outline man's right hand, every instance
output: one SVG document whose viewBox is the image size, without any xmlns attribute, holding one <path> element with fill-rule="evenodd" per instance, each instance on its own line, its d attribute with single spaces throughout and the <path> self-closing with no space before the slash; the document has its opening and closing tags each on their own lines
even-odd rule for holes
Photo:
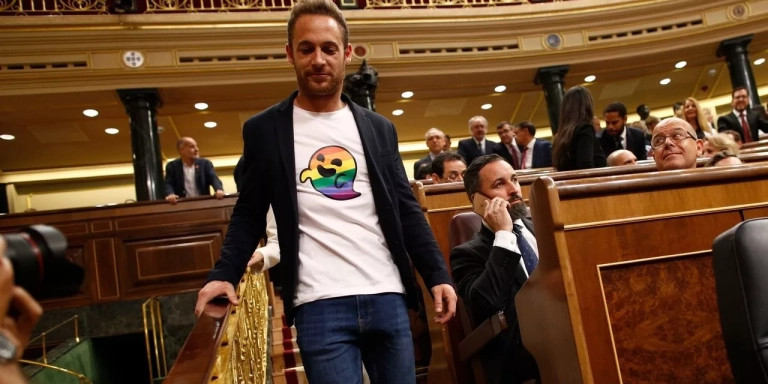
<svg viewBox="0 0 768 384">
<path fill-rule="evenodd" d="M 264 268 L 264 257 L 262 253 L 258 251 L 255 251 L 252 256 L 250 260 L 248 262 L 247 266 L 252 268 L 252 271 L 259 272 L 261 272 Z"/>
<path fill-rule="evenodd" d="M 195 308 L 195 313 L 198 318 L 201 315 L 207 303 L 220 296 L 225 296 L 232 305 L 239 305 L 239 300 L 232 284 L 228 282 L 215 280 L 207 283 L 198 293 L 198 299 Z"/>
<path fill-rule="evenodd" d="M 165 197 L 166 202 L 167 201 L 172 205 L 177 203 L 179 196 L 175 194 L 171 194 Z"/>
<path fill-rule="evenodd" d="M 510 203 L 502 198 L 500 197 L 496 197 L 486 202 L 485 214 L 483 215 L 483 219 L 494 233 L 501 230 L 512 231 L 513 225 L 513 221 L 509 213 L 508 208 Z"/>
</svg>

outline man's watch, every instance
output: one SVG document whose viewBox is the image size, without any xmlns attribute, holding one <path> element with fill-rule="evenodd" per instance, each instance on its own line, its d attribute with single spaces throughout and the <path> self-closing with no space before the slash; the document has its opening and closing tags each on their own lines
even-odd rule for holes
<svg viewBox="0 0 768 384">
<path fill-rule="evenodd" d="M 5 363 L 17 360 L 16 359 L 17 347 L 11 340 L 10 341 L 4 333 L 0 332 L 0 363 Z"/>
</svg>

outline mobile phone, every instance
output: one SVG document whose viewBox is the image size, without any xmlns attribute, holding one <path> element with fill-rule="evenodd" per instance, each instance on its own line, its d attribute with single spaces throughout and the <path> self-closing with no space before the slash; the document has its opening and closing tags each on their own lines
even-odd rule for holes
<svg viewBox="0 0 768 384">
<path fill-rule="evenodd" d="M 473 204 L 473 211 L 482 217 L 484 216 L 486 207 L 485 202 L 491 200 L 486 196 L 480 192 L 474 193 Z"/>
</svg>

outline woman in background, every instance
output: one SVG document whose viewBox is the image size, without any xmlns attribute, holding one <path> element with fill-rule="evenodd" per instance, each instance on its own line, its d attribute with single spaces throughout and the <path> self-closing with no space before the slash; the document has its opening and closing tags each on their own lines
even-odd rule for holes
<svg viewBox="0 0 768 384">
<path fill-rule="evenodd" d="M 689 97 L 685 99 L 683 110 L 684 118 L 696 131 L 697 139 L 703 139 L 713 134 L 714 133 L 708 121 L 707 122 L 706 116 L 698 101 L 694 97 Z"/>
<path fill-rule="evenodd" d="M 593 124 L 593 99 L 588 89 L 581 86 L 576 86 L 571 88 L 566 92 L 562 101 L 558 131 L 554 138 L 553 153 L 553 167 L 559 171 L 602 167 L 606 167 L 606 157 L 598 140 L 595 135 Z"/>
</svg>

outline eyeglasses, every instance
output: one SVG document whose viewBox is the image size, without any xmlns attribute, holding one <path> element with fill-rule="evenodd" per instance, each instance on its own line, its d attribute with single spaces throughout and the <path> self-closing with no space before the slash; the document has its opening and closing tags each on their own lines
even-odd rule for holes
<svg viewBox="0 0 768 384">
<path fill-rule="evenodd" d="M 696 138 L 688 132 L 683 130 L 675 130 L 672 134 L 668 136 L 662 135 L 657 135 L 652 138 L 651 143 L 652 148 L 656 149 L 660 148 L 664 146 L 667 140 L 667 138 L 671 139 L 674 143 L 679 144 L 686 139 L 690 138 L 696 140 Z"/>
</svg>

